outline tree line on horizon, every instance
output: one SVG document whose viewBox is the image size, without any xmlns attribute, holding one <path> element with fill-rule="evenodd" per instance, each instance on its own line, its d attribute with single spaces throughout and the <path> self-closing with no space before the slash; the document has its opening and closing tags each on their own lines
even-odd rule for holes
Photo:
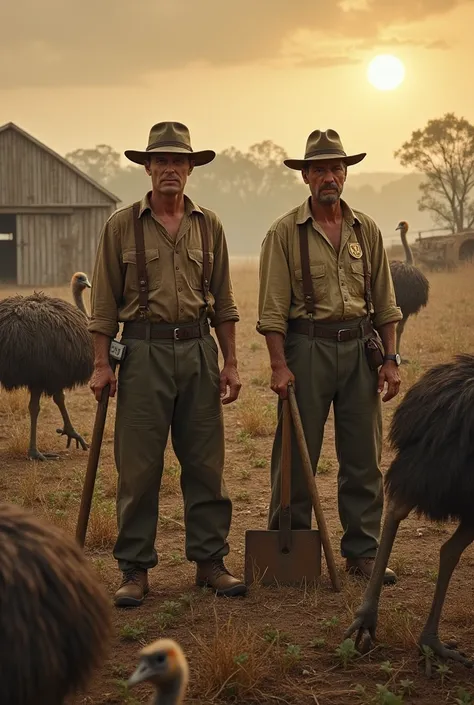
<svg viewBox="0 0 474 705">
<path fill-rule="evenodd" d="M 375 219 L 387 241 L 398 239 L 395 229 L 400 220 L 406 220 L 411 226 L 412 240 L 419 229 L 442 228 L 452 232 L 459 232 L 474 227 L 474 202 L 472 195 L 474 184 L 474 127 L 466 120 L 448 112 L 442 118 L 429 121 L 424 129 L 414 131 L 410 140 L 404 143 L 395 153 L 402 166 L 412 168 L 414 172 L 404 175 L 392 174 L 382 179 L 378 174 L 348 174 L 343 196 L 351 206 L 368 214 Z M 246 153 L 231 147 L 219 153 L 209 165 L 195 170 L 189 179 L 186 191 L 196 202 L 215 211 L 223 221 L 231 255 L 256 256 L 266 232 L 276 218 L 300 203 L 308 196 L 308 189 L 298 173 L 281 166 L 287 155 L 282 147 L 267 139 L 251 146 Z M 120 154 L 109 145 L 102 144 L 92 149 L 80 148 L 65 155 L 68 160 L 121 199 L 123 205 L 139 199 L 150 189 L 150 180 L 143 168 L 132 164 L 123 167 Z"/>
</svg>

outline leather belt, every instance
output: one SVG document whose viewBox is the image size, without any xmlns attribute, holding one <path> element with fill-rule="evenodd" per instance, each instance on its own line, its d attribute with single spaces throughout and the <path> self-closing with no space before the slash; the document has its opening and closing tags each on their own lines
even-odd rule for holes
<svg viewBox="0 0 474 705">
<path fill-rule="evenodd" d="M 122 338 L 149 339 L 163 339 L 186 340 L 200 338 L 206 335 L 210 334 L 210 328 L 208 323 L 184 324 L 173 327 L 173 324 L 163 323 L 152 323 L 137 321 L 125 322 L 123 330 Z"/>
<path fill-rule="evenodd" d="M 292 319 L 288 321 L 288 330 L 297 333 L 307 335 L 311 338 L 318 337 L 335 340 L 338 342 L 345 342 L 351 340 L 368 336 L 373 330 L 371 323 L 367 320 L 362 321 L 361 324 L 355 327 L 347 328 L 342 327 L 338 329 L 314 324 L 314 320 L 300 318 L 298 319 Z"/>
</svg>

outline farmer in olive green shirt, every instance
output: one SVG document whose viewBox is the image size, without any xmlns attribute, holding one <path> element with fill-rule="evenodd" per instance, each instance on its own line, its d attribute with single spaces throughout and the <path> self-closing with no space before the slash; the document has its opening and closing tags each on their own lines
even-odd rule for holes
<svg viewBox="0 0 474 705">
<path fill-rule="evenodd" d="M 339 463 L 338 486 L 339 515 L 344 532 L 340 550 L 346 559 L 346 570 L 369 578 L 378 544 L 383 503 L 383 491 L 380 467 L 382 436 L 380 396 L 386 385 L 385 402 L 393 398 L 400 390 L 399 357 L 395 355 L 395 325 L 403 317 L 396 303 L 389 266 L 380 231 L 370 217 L 352 209 L 340 198 L 347 173 L 347 167 L 362 160 L 366 154 L 346 156 L 337 132 L 316 130 L 308 137 L 304 159 L 284 161 L 286 166 L 300 170 L 311 196 L 303 203 L 278 219 L 270 228 L 262 244 L 260 264 L 259 317 L 257 330 L 266 337 L 272 371 L 271 388 L 282 398 L 286 397 L 289 383 L 293 383 L 314 472 L 318 463 L 326 420 L 332 403 L 334 408 L 336 449 Z M 292 441 L 292 529 L 311 528 L 311 504 L 296 443 Z M 272 492 L 269 516 L 269 529 L 279 528 L 281 419 L 274 440 L 271 468 Z M 379 369 L 370 369 L 364 343 L 374 336 L 374 328 L 379 332 L 385 354 Z M 311 291 L 306 293 L 300 237 L 306 237 L 308 255 L 306 285 Z M 371 303 L 364 282 L 364 255 L 367 256 L 370 277 Z M 395 582 L 396 575 L 387 568 L 384 582 Z"/>
<path fill-rule="evenodd" d="M 232 506 L 223 481 L 224 445 L 222 405 L 236 400 L 240 389 L 235 350 L 235 324 L 239 319 L 232 290 L 226 241 L 221 222 L 214 213 L 195 204 L 183 193 L 187 179 L 194 167 L 207 164 L 216 156 L 213 151 L 192 152 L 188 128 L 178 122 L 161 122 L 151 128 L 147 150 L 124 152 L 131 161 L 144 165 L 153 189 L 140 202 L 135 215 L 132 205 L 118 210 L 110 217 L 102 230 L 92 283 L 90 330 L 93 334 L 95 347 L 95 369 L 90 385 L 98 400 L 105 385 L 111 384 L 110 396 L 115 395 L 116 379 L 110 367 L 108 353 L 110 341 L 118 332 L 120 322 L 124 322 L 122 340 L 128 348 L 125 360 L 120 364 L 115 435 L 115 456 L 118 473 L 117 508 L 119 532 L 113 553 L 124 576 L 114 598 L 117 606 L 140 606 L 149 589 L 147 571 L 158 563 L 155 542 L 158 514 L 158 500 L 163 468 L 163 457 L 170 429 L 173 446 L 181 466 L 181 483 L 184 499 L 187 559 L 197 563 L 196 584 L 210 586 L 218 595 L 233 596 L 246 594 L 246 586 L 227 571 L 222 558 L 229 553 L 227 538 L 230 529 Z M 208 325 L 214 326 L 225 363 L 219 374 L 217 346 Z M 136 247 L 135 226 L 142 222 L 144 245 Z M 146 275 L 139 272 L 142 260 Z"/>
</svg>

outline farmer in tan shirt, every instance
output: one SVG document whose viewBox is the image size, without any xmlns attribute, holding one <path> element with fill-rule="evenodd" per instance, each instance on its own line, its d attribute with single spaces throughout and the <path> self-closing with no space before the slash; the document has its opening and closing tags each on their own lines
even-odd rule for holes
<svg viewBox="0 0 474 705">
<path fill-rule="evenodd" d="M 147 150 L 124 152 L 131 161 L 144 165 L 153 188 L 138 204 L 120 209 L 110 217 L 102 230 L 92 282 L 90 330 L 95 342 L 95 369 L 90 385 L 98 400 L 104 387 L 110 382 L 113 397 L 117 384 L 109 364 L 108 346 L 124 321 L 122 339 L 128 350 L 119 372 L 115 438 L 115 456 L 118 473 L 117 506 L 119 532 L 113 553 L 124 576 L 114 599 L 117 606 L 140 605 L 149 590 L 147 572 L 159 562 L 154 545 L 158 518 L 158 500 L 163 468 L 163 456 L 170 430 L 174 449 L 180 463 L 186 530 L 186 558 L 197 563 L 196 584 L 210 586 L 218 595 L 233 596 L 246 594 L 246 586 L 227 571 L 222 558 L 229 553 L 227 538 L 230 529 L 232 506 L 223 481 L 224 445 L 222 405 L 236 400 L 240 389 L 235 346 L 235 324 L 239 319 L 232 290 L 226 241 L 221 222 L 214 213 L 193 203 L 183 192 L 192 168 L 206 164 L 216 156 L 213 151 L 192 152 L 188 129 L 179 122 L 161 122 L 151 128 Z M 219 373 L 217 344 L 210 332 L 209 324 L 215 328 L 224 363 Z M 143 245 L 137 241 L 142 228 Z"/>
<path fill-rule="evenodd" d="M 337 132 L 316 130 L 308 137 L 304 160 L 285 160 L 285 166 L 300 170 L 311 196 L 303 203 L 278 219 L 269 229 L 261 248 L 258 331 L 266 337 L 272 371 L 271 387 L 282 398 L 286 397 L 289 382 L 294 386 L 314 472 L 318 463 L 326 420 L 332 403 L 334 407 L 336 447 L 339 464 L 338 485 L 339 514 L 344 532 L 340 546 L 349 571 L 369 578 L 378 544 L 383 503 L 380 463 L 382 436 L 380 396 L 386 386 L 383 402 L 391 399 L 400 391 L 399 356 L 395 355 L 395 325 L 403 317 L 396 303 L 389 266 L 380 231 L 371 217 L 352 209 L 340 198 L 349 166 L 362 160 L 366 154 L 346 156 Z M 295 439 L 292 445 L 292 529 L 311 528 L 311 504 Z M 271 467 L 272 493 L 269 517 L 269 529 L 278 528 L 279 517 L 281 420 L 275 434 Z M 369 361 L 365 344 L 377 338 L 374 328 L 379 334 L 383 348 L 378 365 Z M 387 568 L 384 582 L 395 582 L 396 575 Z M 369 286 L 364 280 L 364 258 L 367 262 Z"/>
</svg>

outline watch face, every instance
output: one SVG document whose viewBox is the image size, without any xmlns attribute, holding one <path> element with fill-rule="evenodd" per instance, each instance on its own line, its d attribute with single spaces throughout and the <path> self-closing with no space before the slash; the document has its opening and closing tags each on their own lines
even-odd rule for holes
<svg viewBox="0 0 474 705">
<path fill-rule="evenodd" d="M 399 366 L 401 363 L 401 358 L 399 354 L 397 353 L 395 356 L 395 360 L 397 365 Z"/>
</svg>

